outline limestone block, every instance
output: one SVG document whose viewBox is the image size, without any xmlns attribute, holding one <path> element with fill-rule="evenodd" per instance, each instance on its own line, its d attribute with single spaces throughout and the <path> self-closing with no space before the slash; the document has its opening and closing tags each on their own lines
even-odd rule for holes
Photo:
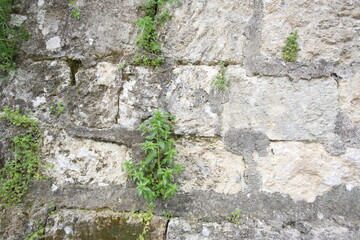
<svg viewBox="0 0 360 240">
<path fill-rule="evenodd" d="M 196 134 L 202 136 L 214 136 L 216 132 L 216 127 L 218 126 L 219 118 L 217 114 L 212 111 L 210 98 L 214 96 L 210 95 L 211 89 L 211 82 L 215 77 L 218 72 L 217 68 L 206 66 L 185 66 L 176 68 L 173 71 L 174 77 L 166 93 L 165 100 L 168 109 L 172 114 L 176 115 L 176 128 L 175 132 L 179 134 Z"/>
<path fill-rule="evenodd" d="M 356 73 L 352 78 L 348 79 L 343 79 L 339 81 L 339 95 L 340 105 L 342 109 L 346 111 L 351 120 L 354 124 L 360 124 L 360 73 Z"/>
<path fill-rule="evenodd" d="M 114 212 L 109 210 L 99 211 L 71 210 L 63 209 L 49 216 L 45 231 L 46 237 L 48 239 L 94 239 L 101 240 L 112 239 L 116 240 L 127 239 L 134 239 L 142 233 L 144 226 L 139 219 L 132 218 L 130 213 L 124 213 Z M 166 230 L 166 221 L 162 218 L 155 216 L 150 223 L 150 229 L 148 233 L 145 237 L 148 239 L 161 240 Z"/>
<path fill-rule="evenodd" d="M 17 67 L 17 73 L 13 78 L 8 81 L 3 81 L 2 84 L 0 97 L 1 105 L 9 105 L 15 107 L 19 107 L 23 109 L 33 109 L 33 111 L 39 111 L 41 115 L 45 114 L 41 111 L 48 111 L 47 107 L 52 104 L 52 100 L 58 101 L 63 91 L 70 83 L 70 70 L 65 61 L 40 61 L 38 62 L 26 61 Z"/>
<path fill-rule="evenodd" d="M 59 186 L 72 183 L 89 184 L 96 184 L 101 186 L 105 186 L 109 184 L 124 184 L 126 180 L 126 176 L 121 170 L 123 162 L 130 159 L 130 153 L 128 148 L 111 143 L 99 142 L 92 140 L 75 138 L 69 137 L 66 133 L 62 132 L 56 136 L 46 131 L 45 133 L 43 154 L 46 164 L 53 164 L 53 168 L 47 168 L 46 173 L 53 178 L 54 183 L 53 190 L 56 190 Z"/>
<path fill-rule="evenodd" d="M 137 20 L 139 11 L 137 9 L 143 0 L 129 0 L 125 1 L 119 0 L 114 1 L 110 0 L 101 1 L 101 5 L 96 1 L 88 1 L 80 0 L 76 1 L 76 6 L 73 6 L 66 1 L 47 1 L 39 0 L 37 1 L 30 1 L 26 5 L 25 11 L 28 18 L 25 23 L 31 35 L 30 40 L 24 43 L 22 48 L 28 55 L 36 57 L 59 57 L 66 56 L 77 59 L 84 59 L 93 57 L 106 56 L 117 53 L 131 52 L 134 48 L 133 40 L 138 30 L 133 22 Z M 78 9 L 80 14 L 80 19 L 74 19 L 71 12 L 74 7 Z"/>
<path fill-rule="evenodd" d="M 299 30 L 299 37 L 298 41 L 300 46 L 299 61 L 310 61 L 322 59 L 344 63 L 350 63 L 358 60 L 360 56 L 359 31 L 358 27 L 360 23 L 359 11 L 355 10 L 360 8 L 360 2 L 347 0 L 343 1 L 332 0 L 328 1 L 324 0 L 316 1 L 303 0 L 295 1 L 269 0 L 271 1 L 264 1 L 264 14 L 262 30 L 262 41 L 261 52 L 268 57 L 281 57 L 281 50 L 285 40 L 293 30 Z"/>
<path fill-rule="evenodd" d="M 272 142 L 268 148 L 269 154 L 265 157 L 261 157 L 254 154 L 255 161 L 257 162 L 257 168 L 262 178 L 262 191 L 277 192 L 288 194 L 295 200 L 305 200 L 309 202 L 315 201 L 316 197 L 322 195 L 333 187 L 343 184 L 350 190 L 356 186 L 360 186 L 360 178 L 359 155 L 358 157 L 359 149 L 348 149 L 344 156 L 331 156 L 326 152 L 321 144 L 314 143 L 290 142 Z"/>
<path fill-rule="evenodd" d="M 215 0 L 211 1 L 201 0 L 195 1 L 184 1 L 182 6 L 172 10 L 172 18 L 161 32 L 163 33 L 162 40 L 164 44 L 164 54 L 174 58 L 179 61 L 194 63 L 211 63 L 223 61 L 242 63 L 245 38 L 244 33 L 245 28 L 253 12 L 251 1 L 243 1 Z"/>
<path fill-rule="evenodd" d="M 150 68 L 142 67 L 132 67 L 127 73 L 123 73 L 123 78 L 127 79 L 123 83 L 119 98 L 119 113 L 118 124 L 129 129 L 137 129 L 143 120 L 151 116 L 155 110 L 160 108 L 158 100 L 164 89 L 166 84 L 171 79 L 166 75 L 162 75 L 162 73 Z"/>
<path fill-rule="evenodd" d="M 96 67 L 87 69 L 81 68 L 76 75 L 76 85 L 69 88 L 66 95 L 66 102 L 70 114 L 70 118 L 73 123 L 80 126 L 97 127 L 103 128 L 104 127 L 108 127 L 116 124 L 116 117 L 118 113 L 118 96 L 119 82 L 117 65 L 105 62 L 99 62 Z"/>
<path fill-rule="evenodd" d="M 227 194 L 234 194 L 240 192 L 243 188 L 244 182 L 242 178 L 245 166 L 242 156 L 236 155 L 226 151 L 223 141 L 218 140 L 202 139 L 184 139 L 179 143 L 177 144 L 178 156 L 178 162 L 183 165 L 185 169 L 180 178 L 181 191 L 190 192 L 200 190 L 213 190 L 218 193 Z"/>
<path fill-rule="evenodd" d="M 330 133 L 334 130 L 337 112 L 337 89 L 336 82 L 325 78 L 321 79 L 292 81 L 286 78 L 262 77 L 247 77 L 242 69 L 237 66 L 228 67 L 228 75 L 233 80 L 230 89 L 230 98 L 229 102 L 225 103 L 222 115 L 222 127 L 224 132 L 231 128 L 248 128 L 265 133 L 272 140 L 303 140 L 326 139 Z"/>
</svg>

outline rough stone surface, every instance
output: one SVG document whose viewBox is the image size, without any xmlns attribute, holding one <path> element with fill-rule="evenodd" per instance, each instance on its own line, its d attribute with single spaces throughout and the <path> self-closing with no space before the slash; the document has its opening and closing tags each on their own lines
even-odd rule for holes
<svg viewBox="0 0 360 240">
<path fill-rule="evenodd" d="M 55 136 L 50 134 L 45 135 L 44 142 L 45 147 L 43 155 L 46 163 L 53 165 L 53 167 L 48 169 L 47 172 L 53 179 L 53 188 L 54 190 L 61 185 L 74 183 L 103 185 L 114 184 L 124 184 L 126 180 L 126 176 L 121 169 L 123 162 L 130 159 L 130 155 L 128 148 L 112 143 L 97 142 L 92 140 L 72 138 L 65 133 L 60 134 Z"/>
<path fill-rule="evenodd" d="M 355 74 L 352 78 L 346 79 L 339 81 L 339 95 L 340 105 L 343 111 L 347 111 L 346 112 L 354 124 L 360 124 L 360 73 Z"/>
<path fill-rule="evenodd" d="M 285 40 L 293 30 L 299 30 L 300 61 L 304 60 L 309 61 L 324 59 L 344 63 L 358 62 L 360 49 L 359 40 L 359 13 L 360 3 L 356 1 L 338 1 L 334 0 L 328 1 L 310 1 L 306 0 L 292 1 L 270 0 L 272 1 L 264 1 L 264 13 L 261 40 L 261 53 L 269 57 L 281 57 L 281 51 Z"/>
<path fill-rule="evenodd" d="M 230 1 L 226 0 L 206 1 L 207 0 L 191 1 L 183 1 L 183 6 L 174 9 L 172 19 L 166 26 L 163 31 L 164 53 L 175 58 L 177 61 L 189 63 L 215 63 L 222 61 L 240 63 L 243 59 L 243 52 L 245 41 L 244 30 L 253 12 L 251 1 Z"/>
<path fill-rule="evenodd" d="M 285 193 L 290 195 L 293 199 L 298 200 L 314 201 L 316 197 L 336 186 L 343 184 L 350 190 L 355 186 L 360 186 L 360 181 L 359 172 L 360 174 L 358 149 L 349 149 L 344 157 L 329 156 L 322 145 L 313 143 L 289 142 L 276 142 L 271 144 L 268 148 L 269 154 L 265 157 L 254 156 L 257 163 L 257 167 L 262 177 L 262 190 L 264 191 Z"/>
<path fill-rule="evenodd" d="M 211 89 L 211 82 L 219 71 L 215 68 L 206 66 L 186 66 L 184 67 L 180 67 L 173 70 L 174 77 L 166 92 L 165 101 L 167 104 L 167 110 L 169 111 L 177 117 L 177 121 L 175 133 L 180 134 L 196 134 L 200 136 L 214 136 L 216 132 L 219 122 L 219 116 L 215 113 L 212 110 L 210 99 L 212 96 L 210 95 Z"/>
<path fill-rule="evenodd" d="M 109 0 L 103 1 L 100 5 L 96 2 L 91 2 L 80 0 L 76 2 L 76 8 L 78 8 L 80 13 L 80 19 L 74 19 L 70 10 L 75 7 L 65 1 L 39 1 L 29 1 L 21 6 L 25 14 L 29 16 L 25 24 L 29 29 L 32 34 L 30 40 L 23 44 L 22 49 L 28 56 L 37 58 L 64 57 L 81 60 L 85 65 L 92 65 L 97 58 L 107 56 L 114 54 L 122 55 L 134 50 L 133 40 L 137 31 L 136 27 L 133 23 L 138 17 L 137 7 L 143 1 L 139 0 L 123 1 L 119 0 L 115 1 Z"/>
<path fill-rule="evenodd" d="M 229 67 L 228 74 L 233 78 L 233 83 L 230 88 L 230 100 L 224 105 L 222 127 L 224 132 L 231 128 L 250 128 L 265 133 L 272 140 L 319 140 L 328 138 L 335 126 L 336 116 L 334 109 L 337 105 L 337 95 L 336 82 L 329 79 L 316 79 L 309 81 L 303 81 L 292 82 L 285 78 L 259 77 L 246 77 L 244 72 L 239 66 Z"/>
<path fill-rule="evenodd" d="M 190 192 L 196 190 L 213 190 L 218 193 L 229 194 L 239 193 L 243 188 L 244 182 L 242 176 L 244 171 L 245 165 L 242 157 L 228 152 L 225 149 L 224 143 L 219 140 L 193 139 L 183 139 L 177 146 L 179 157 L 177 161 L 185 167 L 185 169 L 179 180 L 182 192 Z"/>
<path fill-rule="evenodd" d="M 278 240 L 297 239 L 316 240 L 339 239 L 348 239 L 354 240 L 360 238 L 360 232 L 355 230 L 350 230 L 335 223 L 328 222 L 320 223 L 320 227 L 317 227 L 306 232 L 300 230 L 293 226 L 272 226 L 261 221 L 251 220 L 239 225 L 233 224 L 228 222 L 214 223 L 188 221 L 176 218 L 170 221 L 167 234 L 167 239 L 172 240 L 210 240 L 246 239 L 250 240 L 257 239 L 257 240 L 264 239 Z"/>
<path fill-rule="evenodd" d="M 96 67 L 89 69 L 82 68 L 76 73 L 74 86 L 69 87 L 67 92 L 65 101 L 69 111 L 71 121 L 75 124 L 81 126 L 104 128 L 105 127 L 109 127 L 116 124 L 118 112 L 118 91 L 120 87 L 120 81 L 119 79 L 117 65 L 105 62 L 99 62 Z M 81 102 L 77 101 L 81 98 Z"/>
</svg>

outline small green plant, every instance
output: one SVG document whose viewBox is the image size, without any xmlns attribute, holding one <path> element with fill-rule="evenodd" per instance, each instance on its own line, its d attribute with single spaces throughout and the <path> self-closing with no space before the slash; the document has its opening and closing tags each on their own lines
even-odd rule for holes
<svg viewBox="0 0 360 240">
<path fill-rule="evenodd" d="M 14 59 L 17 53 L 18 53 L 19 45 L 22 42 L 28 40 L 29 36 L 28 32 L 22 28 L 14 25 L 10 23 L 11 16 L 10 15 L 13 11 L 13 5 L 19 1 L 9 0 L 0 0 L 0 75 L 4 76 L 8 76 L 11 70 L 15 70 L 15 64 Z"/>
<path fill-rule="evenodd" d="M 138 27 L 140 33 L 136 36 L 135 43 L 138 48 L 138 52 L 141 54 L 137 54 L 132 61 L 132 64 L 136 65 L 147 66 L 152 66 L 156 67 L 162 64 L 166 60 L 162 57 L 156 56 L 161 53 L 161 44 L 158 40 L 157 28 L 163 25 L 172 18 L 168 9 L 164 9 L 163 6 L 167 3 L 176 3 L 179 5 L 182 3 L 178 0 L 149 0 L 141 5 L 141 9 L 145 12 L 145 17 L 141 18 L 134 22 Z"/>
<path fill-rule="evenodd" d="M 30 182 L 34 179 L 41 179 L 40 169 L 42 165 L 40 158 L 41 134 L 40 130 L 38 126 L 38 121 L 20 113 L 19 109 L 13 110 L 6 106 L 4 106 L 2 114 L 0 118 L 5 120 L 11 124 L 18 127 L 22 132 L 11 139 L 12 143 L 12 150 L 14 154 L 14 160 L 6 162 L 2 169 L 0 169 L 0 202 L 8 206 L 14 205 L 20 203 L 23 196 L 28 190 Z"/>
<path fill-rule="evenodd" d="M 236 210 L 232 212 L 231 212 L 229 217 L 227 218 L 229 222 L 236 224 L 239 224 L 241 219 L 241 212 L 240 210 Z"/>
<path fill-rule="evenodd" d="M 141 223 L 145 225 L 144 226 L 142 233 L 137 237 L 137 240 L 145 240 L 145 237 L 148 232 L 149 232 L 150 228 L 150 224 L 153 217 L 154 216 L 152 212 L 153 208 L 153 204 L 151 203 L 148 208 L 147 211 L 142 211 L 138 213 L 132 213 L 132 217 L 136 219 L 140 220 Z"/>
<path fill-rule="evenodd" d="M 169 211 L 167 210 L 163 213 L 163 217 L 168 221 L 173 217 L 173 214 Z"/>
<path fill-rule="evenodd" d="M 64 113 L 64 109 L 63 104 L 62 102 L 58 102 L 57 101 L 56 106 L 52 106 L 49 108 L 51 112 L 56 114 L 58 115 L 62 115 L 60 114 Z"/>
<path fill-rule="evenodd" d="M 37 230 L 31 233 L 27 236 L 26 236 L 25 240 L 40 240 L 45 238 L 44 233 L 45 235 L 45 228 L 42 226 L 41 226 L 40 222 L 36 222 L 35 225 L 35 226 Z"/>
<path fill-rule="evenodd" d="M 294 62 L 297 60 L 298 56 L 299 46 L 297 41 L 298 37 L 298 31 L 296 30 L 292 32 L 291 31 L 289 38 L 288 36 L 285 42 L 285 45 L 282 49 L 282 56 L 285 61 L 290 62 Z"/>
<path fill-rule="evenodd" d="M 226 75 L 226 69 L 224 61 L 219 63 L 220 71 L 215 77 L 216 78 L 212 80 L 212 84 L 211 82 L 213 88 L 221 91 L 225 91 L 231 84 L 231 83 L 230 79 L 226 78 L 225 73 Z"/>
<path fill-rule="evenodd" d="M 161 197 L 165 200 L 171 198 L 179 189 L 178 185 L 173 182 L 176 175 L 180 174 L 183 167 L 174 163 L 174 158 L 177 154 L 175 147 L 175 142 L 172 136 L 173 134 L 175 120 L 175 116 L 161 110 L 157 110 L 151 118 L 140 126 L 140 129 L 145 137 L 146 141 L 141 145 L 142 149 L 147 155 L 145 160 L 139 162 L 127 161 L 124 165 L 125 171 L 133 180 L 137 185 L 137 192 L 149 202 L 153 202 L 156 198 Z"/>
<path fill-rule="evenodd" d="M 80 13 L 78 8 L 75 7 L 71 9 L 71 13 L 72 13 L 74 19 L 80 19 Z M 76 6 L 76 2 L 72 1 L 69 1 L 69 5 L 70 4 L 74 6 Z"/>
</svg>

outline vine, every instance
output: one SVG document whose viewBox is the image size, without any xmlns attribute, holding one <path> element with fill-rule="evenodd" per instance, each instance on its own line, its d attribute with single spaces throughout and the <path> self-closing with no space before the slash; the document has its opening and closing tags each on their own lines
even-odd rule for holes
<svg viewBox="0 0 360 240">
<path fill-rule="evenodd" d="M 20 203 L 22 198 L 26 193 L 29 187 L 30 182 L 34 179 L 38 179 L 41 177 L 40 170 L 42 164 L 40 158 L 41 135 L 37 120 L 30 118 L 25 115 L 22 115 L 18 109 L 13 110 L 6 106 L 3 109 L 3 113 L 0 118 L 5 120 L 9 123 L 24 131 L 11 139 L 12 145 L 12 150 L 14 153 L 14 160 L 6 162 L 2 169 L 0 169 L 0 203 L 6 204 L 6 207 Z"/>
<path fill-rule="evenodd" d="M 18 52 L 19 48 L 19 44 L 23 41 L 28 40 L 29 36 L 28 32 L 16 25 L 20 25 L 21 24 L 11 23 L 11 14 L 13 11 L 14 4 L 18 2 L 13 0 L 0 0 L 0 71 L 2 76 L 8 76 L 11 70 L 14 70 L 16 66 L 14 59 Z"/>
</svg>

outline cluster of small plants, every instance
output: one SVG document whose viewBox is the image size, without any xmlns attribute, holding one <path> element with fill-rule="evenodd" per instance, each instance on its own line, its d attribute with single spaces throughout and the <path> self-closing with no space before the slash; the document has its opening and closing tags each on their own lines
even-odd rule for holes
<svg viewBox="0 0 360 240">
<path fill-rule="evenodd" d="M 40 168 L 42 164 L 40 158 L 41 133 L 38 125 L 38 121 L 20 113 L 19 109 L 13 110 L 6 106 L 4 106 L 2 114 L 0 118 L 17 127 L 21 130 L 21 133 L 11 139 L 12 145 L 12 151 L 14 154 L 14 159 L 11 161 L 7 161 L 0 171 L 0 203 L 10 206 L 20 203 L 23 196 L 28 190 L 30 182 L 34 179 L 41 179 Z"/>
<path fill-rule="evenodd" d="M 184 167 L 174 163 L 174 158 L 177 154 L 174 137 L 172 137 L 174 128 L 175 116 L 171 115 L 165 111 L 157 110 L 151 118 L 140 126 L 140 129 L 145 137 L 146 141 L 141 145 L 142 149 L 146 154 L 146 157 L 143 161 L 135 162 L 131 160 L 127 161 L 124 165 L 126 173 L 130 176 L 137 185 L 137 190 L 140 195 L 144 197 L 146 201 L 153 202 L 156 198 L 160 197 L 165 200 L 171 198 L 179 189 L 178 185 L 174 182 L 175 176 L 179 174 Z"/>
<path fill-rule="evenodd" d="M 290 62 L 294 62 L 296 61 L 298 57 L 299 45 L 297 41 L 298 37 L 298 31 L 296 30 L 292 32 L 291 32 L 289 37 L 286 39 L 284 47 L 282 49 L 282 56 L 285 61 Z"/>
<path fill-rule="evenodd" d="M 78 8 L 74 7 L 71 9 L 71 12 L 74 19 L 80 19 L 80 13 Z M 69 1 L 69 4 L 73 5 L 71 6 L 76 6 L 76 2 L 74 1 Z"/>
<path fill-rule="evenodd" d="M 239 224 L 241 219 L 241 214 L 240 210 L 236 210 L 232 212 L 231 212 L 229 217 L 227 218 L 229 222 L 236 224 Z"/>
<path fill-rule="evenodd" d="M 212 86 L 213 88 L 221 91 L 225 91 L 231 84 L 231 80 L 227 78 L 226 79 L 225 73 L 226 75 L 226 69 L 224 61 L 219 63 L 220 71 L 215 77 L 216 78 L 212 80 Z"/>
<path fill-rule="evenodd" d="M 141 18 L 134 22 L 138 27 L 140 32 L 135 39 L 135 43 L 138 48 L 138 53 L 132 61 L 132 64 L 139 65 L 148 66 L 152 66 L 156 67 L 164 62 L 164 58 L 158 56 L 161 52 L 161 44 L 158 40 L 157 28 L 161 26 L 171 19 L 170 11 L 163 6 L 167 3 L 176 3 L 179 5 L 181 4 L 180 0 L 149 0 L 142 4 L 141 8 L 145 13 L 145 17 Z"/>
<path fill-rule="evenodd" d="M 18 1 L 10 0 L 0 0 L 0 61 L 0 72 L 2 76 L 8 76 L 11 70 L 15 70 L 15 64 L 14 59 L 19 49 L 19 44 L 29 38 L 29 33 L 20 27 L 10 23 L 11 17 L 10 15 L 13 11 L 13 5 Z"/>
<path fill-rule="evenodd" d="M 28 235 L 29 236 L 26 236 L 25 240 L 38 240 L 43 239 L 45 238 L 44 234 L 45 236 L 45 230 L 44 226 L 41 226 L 40 222 L 35 222 L 35 226 L 36 230 Z"/>
<path fill-rule="evenodd" d="M 50 106 L 49 108 L 52 114 L 53 113 L 58 115 L 62 115 L 60 114 L 64 113 L 64 108 L 63 103 L 59 101 L 60 102 L 57 102 L 55 106 Z"/>
<path fill-rule="evenodd" d="M 142 211 L 138 213 L 134 213 L 134 211 L 131 216 L 132 217 L 139 220 L 144 226 L 143 230 L 137 238 L 137 240 L 145 240 L 145 237 L 148 232 L 149 232 L 150 228 L 150 224 L 152 219 L 154 215 L 152 212 L 154 206 L 152 202 L 148 207 L 147 211 Z"/>
</svg>

